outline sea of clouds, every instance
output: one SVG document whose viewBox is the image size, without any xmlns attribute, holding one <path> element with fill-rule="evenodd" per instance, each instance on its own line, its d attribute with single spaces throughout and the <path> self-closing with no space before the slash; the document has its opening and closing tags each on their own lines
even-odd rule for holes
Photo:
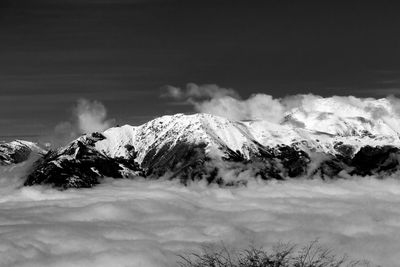
<svg viewBox="0 0 400 267">
<path fill-rule="evenodd" d="M 93 188 L 61 191 L 43 186 L 22 187 L 21 174 L 25 173 L 27 164 L 21 164 L 13 167 L 3 167 L 0 171 L 0 266 L 149 266 L 177 266 L 178 254 L 196 252 L 205 244 L 223 244 L 230 248 L 241 248 L 252 244 L 268 248 L 279 242 L 292 242 L 302 244 L 318 239 L 320 244 L 331 248 L 339 254 L 346 253 L 353 258 L 366 259 L 382 266 L 396 266 L 399 260 L 400 242 L 400 181 L 395 177 L 383 180 L 356 177 L 328 182 L 319 180 L 291 180 L 283 182 L 265 182 L 250 179 L 248 185 L 236 188 L 222 188 L 201 183 L 194 183 L 186 187 L 176 182 L 159 180 L 155 181 L 118 179 L 105 179 L 103 183 Z"/>
<path fill-rule="evenodd" d="M 199 182 L 184 186 L 177 181 L 134 179 L 106 179 L 99 185 L 90 189 L 71 189 L 63 191 L 44 186 L 23 187 L 22 182 L 34 159 L 16 166 L 0 167 L 0 266 L 143 266 L 147 267 L 176 266 L 180 255 L 200 251 L 202 246 L 207 244 L 222 245 L 233 250 L 255 245 L 270 248 L 280 242 L 289 242 L 303 245 L 317 239 L 321 245 L 331 248 L 339 255 L 346 253 L 353 259 L 368 259 L 371 263 L 389 267 L 397 266 L 400 258 L 400 180 L 396 174 L 386 179 L 353 177 L 328 181 L 299 179 L 283 181 L 260 181 L 253 177 L 240 177 L 248 181 L 247 185 L 235 188 L 224 188 Z M 185 103 L 191 105 L 195 111 L 211 113 L 235 120 L 260 119 L 280 123 L 289 110 L 300 109 L 306 118 L 322 105 L 315 105 L 323 98 L 313 95 L 299 95 L 277 99 L 265 94 L 255 94 L 243 100 L 236 91 L 212 85 L 188 84 L 184 89 L 167 85 L 162 96 L 174 100 L 178 104 Z M 55 127 L 53 141 L 54 146 L 62 145 L 83 133 L 104 130 L 113 125 L 114 121 L 107 118 L 107 110 L 101 102 L 80 99 L 73 108 L 70 120 L 62 122 Z M 351 112 L 350 116 L 362 116 L 373 119 L 380 119 L 397 129 L 390 119 L 400 118 L 400 100 L 388 96 L 377 105 L 375 99 L 349 97 L 330 97 L 334 104 L 339 102 L 340 106 L 322 104 L 323 112 Z M 242 172 L 242 176 L 251 176 L 249 172 Z"/>
</svg>

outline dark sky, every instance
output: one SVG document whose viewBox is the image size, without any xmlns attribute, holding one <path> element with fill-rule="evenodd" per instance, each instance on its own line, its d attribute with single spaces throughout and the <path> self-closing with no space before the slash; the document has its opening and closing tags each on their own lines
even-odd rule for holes
<svg viewBox="0 0 400 267">
<path fill-rule="evenodd" d="M 1 139 L 49 133 L 58 122 L 69 119 L 71 107 L 79 97 L 102 101 L 108 109 L 109 117 L 116 118 L 118 123 L 138 124 L 158 115 L 184 111 L 190 107 L 169 105 L 166 100 L 159 98 L 160 88 L 165 85 L 184 86 L 188 81 L 200 84 L 211 83 L 235 89 L 244 97 L 258 91 L 280 97 L 290 94 L 311 93 L 323 95 L 348 95 L 382 97 L 388 94 L 400 94 L 400 7 L 377 1 L 373 4 L 365 1 L 299 1 L 215 1 L 97 0 L 0 0 L 0 135 Z"/>
</svg>

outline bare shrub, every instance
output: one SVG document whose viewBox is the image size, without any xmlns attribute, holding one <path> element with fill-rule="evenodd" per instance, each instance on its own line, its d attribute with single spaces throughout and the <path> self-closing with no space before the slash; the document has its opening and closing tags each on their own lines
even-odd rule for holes
<svg viewBox="0 0 400 267">
<path fill-rule="evenodd" d="M 251 246 L 247 249 L 239 251 L 230 251 L 224 246 L 217 248 L 209 246 L 203 247 L 202 253 L 192 253 L 185 255 L 179 255 L 180 259 L 178 263 L 180 267 L 352 267 L 371 266 L 368 261 L 360 260 L 355 261 L 349 259 L 346 255 L 340 256 L 336 255 L 331 249 L 325 248 L 319 245 L 317 239 L 306 245 L 300 247 L 296 245 L 286 244 L 278 244 L 269 252 L 262 248 Z"/>
</svg>

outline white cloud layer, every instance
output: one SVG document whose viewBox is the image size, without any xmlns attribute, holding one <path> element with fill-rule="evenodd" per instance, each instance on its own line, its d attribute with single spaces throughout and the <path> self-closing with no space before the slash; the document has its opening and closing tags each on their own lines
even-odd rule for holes
<svg viewBox="0 0 400 267">
<path fill-rule="evenodd" d="M 327 182 L 316 180 L 294 180 L 281 183 L 273 182 L 266 184 L 254 181 L 247 187 L 232 189 L 209 187 L 199 183 L 185 187 L 172 181 L 154 181 L 108 180 L 103 184 L 91 189 L 59 191 L 39 186 L 33 187 L 18 187 L 21 167 L 0 169 L 0 266 L 145 266 L 176 266 L 177 253 L 192 252 L 198 250 L 202 244 L 223 242 L 230 247 L 246 246 L 252 243 L 269 247 L 279 241 L 304 244 L 318 237 L 321 244 L 331 247 L 338 253 L 347 253 L 354 258 L 364 258 L 383 266 L 391 267 L 398 264 L 400 245 L 400 182 L 392 178 L 380 180 L 370 178 Z"/>
</svg>

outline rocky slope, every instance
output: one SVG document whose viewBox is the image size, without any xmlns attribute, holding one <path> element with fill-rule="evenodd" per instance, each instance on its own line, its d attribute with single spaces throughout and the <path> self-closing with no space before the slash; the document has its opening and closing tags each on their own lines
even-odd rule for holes
<svg viewBox="0 0 400 267">
<path fill-rule="evenodd" d="M 46 152 L 34 143 L 28 141 L 16 140 L 11 142 L 0 142 L 0 165 L 7 165 L 20 163 L 27 160 L 32 154 L 43 154 Z"/>
<path fill-rule="evenodd" d="M 64 188 L 75 187 L 90 187 L 98 183 L 100 177 L 112 177 L 116 178 L 142 176 L 150 178 L 179 178 L 184 184 L 192 180 L 201 179 L 221 184 L 231 185 L 245 182 L 246 178 L 256 176 L 265 179 L 285 179 L 289 177 L 317 176 L 325 178 L 352 175 L 384 175 L 397 171 L 399 167 L 399 149 L 400 145 L 398 120 L 376 120 L 364 114 L 358 114 L 353 111 L 342 111 L 344 115 L 339 114 L 314 107 L 314 114 L 303 110 L 292 110 L 280 124 L 263 121 L 231 121 L 221 117 L 205 114 L 164 116 L 137 127 L 128 125 L 111 128 L 102 133 L 88 134 L 55 151 L 51 151 L 36 163 L 34 170 L 27 178 L 25 185 L 49 184 Z"/>
</svg>

